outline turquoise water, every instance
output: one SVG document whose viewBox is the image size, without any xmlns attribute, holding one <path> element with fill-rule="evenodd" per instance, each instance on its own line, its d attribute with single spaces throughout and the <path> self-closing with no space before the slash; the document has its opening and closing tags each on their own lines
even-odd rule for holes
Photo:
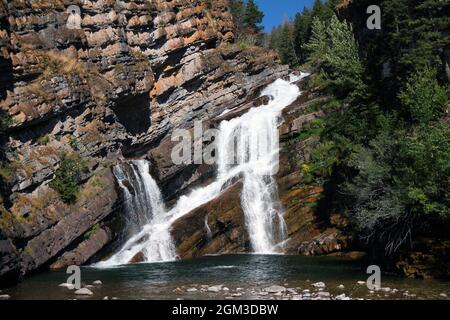
<svg viewBox="0 0 450 320">
<path fill-rule="evenodd" d="M 365 272 L 366 266 L 358 262 L 328 257 L 311 257 L 268 255 L 225 255 L 204 257 L 197 259 L 165 263 L 130 265 L 108 269 L 100 269 L 85 267 L 81 269 L 82 285 L 91 285 L 94 280 L 101 280 L 104 284 L 90 287 L 94 295 L 81 299 L 103 299 L 104 297 L 122 299 L 291 299 L 296 294 L 276 295 L 261 293 L 264 288 L 273 285 L 283 286 L 301 294 L 304 289 L 313 293 L 317 291 L 312 284 L 320 281 L 326 284 L 324 291 L 330 292 L 331 297 L 344 293 L 354 299 L 446 299 L 445 295 L 450 296 L 450 282 L 431 280 L 413 280 L 386 274 L 382 274 L 382 286 L 398 290 L 397 292 L 370 292 L 366 286 L 356 282 L 366 280 L 368 276 Z M 72 290 L 57 286 L 65 281 L 69 275 L 62 271 L 50 271 L 30 276 L 16 286 L 5 290 L 1 293 L 11 295 L 11 299 L 80 299 Z M 229 291 L 209 292 L 207 287 L 222 284 Z M 344 289 L 337 287 L 344 284 Z"/>
</svg>

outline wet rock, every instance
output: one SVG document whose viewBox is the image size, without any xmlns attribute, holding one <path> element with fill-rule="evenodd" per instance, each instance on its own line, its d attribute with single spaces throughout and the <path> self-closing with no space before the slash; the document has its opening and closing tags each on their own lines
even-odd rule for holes
<svg viewBox="0 0 450 320">
<path fill-rule="evenodd" d="M 92 296 L 93 294 L 93 292 L 87 288 L 82 288 L 80 289 L 75 291 L 74 293 L 75 295 L 88 296 Z"/>
<path fill-rule="evenodd" d="M 74 290 L 75 288 L 76 287 L 72 284 L 66 283 L 61 283 L 59 286 L 59 287 L 63 287 L 68 289 L 70 290 Z"/>
<path fill-rule="evenodd" d="M 357 284 L 360 285 L 366 285 L 367 284 L 366 281 L 357 281 Z"/>
<path fill-rule="evenodd" d="M 328 298 L 332 295 L 328 292 L 318 292 L 317 295 L 319 297 L 324 298 Z"/>
<path fill-rule="evenodd" d="M 342 294 L 337 296 L 334 298 L 337 300 L 352 300 L 344 294 Z"/>
<path fill-rule="evenodd" d="M 450 277 L 450 263 L 448 257 L 448 253 L 450 249 L 450 240 L 424 238 L 417 238 L 412 244 L 412 249 L 408 252 L 402 254 L 396 264 L 397 269 L 407 276 L 407 277 L 420 279 L 437 278 L 446 278 Z"/>
<path fill-rule="evenodd" d="M 129 263 L 132 264 L 137 264 L 141 263 L 145 261 L 145 256 L 143 252 L 140 252 L 134 256 L 130 261 Z"/>
<path fill-rule="evenodd" d="M 112 233 L 109 228 L 105 227 L 104 228 L 100 228 L 89 234 L 86 240 L 80 243 L 77 248 L 74 249 L 65 253 L 54 263 L 51 266 L 52 269 L 62 269 L 67 267 L 71 265 L 82 265 L 103 248 L 107 244 L 112 240 Z M 100 280 L 100 283 L 93 283 L 96 284 L 102 284 Z"/>
<path fill-rule="evenodd" d="M 92 283 L 95 285 L 101 285 L 104 283 L 100 280 L 96 280 Z"/>
<path fill-rule="evenodd" d="M 208 290 L 210 292 L 220 292 L 222 289 L 222 285 L 218 285 L 216 286 L 212 286 L 208 287 L 207 291 Z"/>
<path fill-rule="evenodd" d="M 345 289 L 345 286 L 341 284 L 338 286 L 338 289 L 343 290 Z"/>
<path fill-rule="evenodd" d="M 7 240 L 3 240 L 2 241 L 0 237 L 0 282 L 4 282 L 6 284 L 13 284 L 19 276 L 20 272 L 19 263 L 19 258 L 20 256 L 17 250 L 11 241 Z"/>
<path fill-rule="evenodd" d="M 171 232 L 173 238 L 176 245 L 178 256 L 185 259 L 200 256 L 207 254 L 248 252 L 248 235 L 245 221 L 245 217 L 241 206 L 240 195 L 242 188 L 242 182 L 236 182 L 215 199 L 204 205 L 199 207 L 175 222 L 172 227 Z M 209 240 L 208 231 L 205 227 L 205 220 L 206 218 L 213 238 Z"/>
<path fill-rule="evenodd" d="M 6 294 L 2 294 L 4 295 L 0 295 L 0 300 L 7 300 L 11 298 L 11 296 Z"/>
<path fill-rule="evenodd" d="M 270 293 L 282 293 L 286 292 L 287 289 L 285 287 L 277 285 L 272 285 L 272 286 L 265 288 L 264 291 Z"/>
<path fill-rule="evenodd" d="M 196 292 L 199 290 L 196 288 L 189 288 L 185 291 L 190 292 Z"/>
<path fill-rule="evenodd" d="M 325 283 L 321 282 L 315 282 L 317 283 L 313 283 L 312 286 L 318 289 L 322 289 L 326 287 Z"/>
</svg>

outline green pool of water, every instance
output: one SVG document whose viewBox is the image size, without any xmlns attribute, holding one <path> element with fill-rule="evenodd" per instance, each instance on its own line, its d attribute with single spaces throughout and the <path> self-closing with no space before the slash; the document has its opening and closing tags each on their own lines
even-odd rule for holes
<svg viewBox="0 0 450 320">
<path fill-rule="evenodd" d="M 371 292 L 367 287 L 356 282 L 366 280 L 368 276 L 365 271 L 367 267 L 358 262 L 328 257 L 310 257 L 271 255 L 224 255 L 220 256 L 210 256 L 197 259 L 165 263 L 130 265 L 106 269 L 87 267 L 81 269 L 82 285 L 91 285 L 94 280 L 101 280 L 104 284 L 89 288 L 95 295 L 81 299 L 101 299 L 105 297 L 123 299 L 289 299 L 296 294 L 278 295 L 260 293 L 265 288 L 272 285 L 280 285 L 298 292 L 297 298 L 302 295 L 303 290 L 309 290 L 312 294 L 318 290 L 311 285 L 318 281 L 326 283 L 324 291 L 329 292 L 332 297 L 343 293 L 354 299 L 447 299 L 446 295 L 450 297 L 450 282 L 433 280 L 414 280 L 387 274 L 382 274 L 381 285 L 396 290 L 388 292 Z M 4 290 L 1 294 L 10 294 L 12 299 L 80 299 L 72 290 L 57 286 L 66 281 L 69 275 L 62 271 L 51 271 L 37 274 L 27 278 L 14 287 Z M 208 292 L 207 286 L 222 285 L 230 291 Z M 344 289 L 337 287 L 344 284 Z"/>
</svg>

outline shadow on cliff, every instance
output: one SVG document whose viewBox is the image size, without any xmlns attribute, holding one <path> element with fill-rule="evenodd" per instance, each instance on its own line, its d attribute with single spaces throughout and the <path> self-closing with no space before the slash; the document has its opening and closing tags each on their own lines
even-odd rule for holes
<svg viewBox="0 0 450 320">
<path fill-rule="evenodd" d="M 119 123 L 123 125 L 126 131 L 130 134 L 136 136 L 147 132 L 151 125 L 151 114 L 150 99 L 148 93 L 145 93 L 138 96 L 128 97 L 117 103 L 113 110 L 117 117 Z"/>
</svg>

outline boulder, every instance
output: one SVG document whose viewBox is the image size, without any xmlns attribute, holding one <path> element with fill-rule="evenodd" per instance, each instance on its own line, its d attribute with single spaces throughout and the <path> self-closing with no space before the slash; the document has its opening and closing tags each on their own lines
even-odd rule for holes
<svg viewBox="0 0 450 320">
<path fill-rule="evenodd" d="M 240 194 L 242 186 L 242 182 L 236 182 L 215 199 L 198 208 L 176 221 L 172 226 L 171 233 L 175 243 L 179 257 L 184 258 L 189 258 L 201 256 L 207 254 L 248 252 L 249 248 L 249 243 L 248 236 L 245 224 L 245 219 L 240 202 Z M 212 240 L 208 236 L 208 231 L 205 226 L 206 218 L 212 235 Z"/>
</svg>

